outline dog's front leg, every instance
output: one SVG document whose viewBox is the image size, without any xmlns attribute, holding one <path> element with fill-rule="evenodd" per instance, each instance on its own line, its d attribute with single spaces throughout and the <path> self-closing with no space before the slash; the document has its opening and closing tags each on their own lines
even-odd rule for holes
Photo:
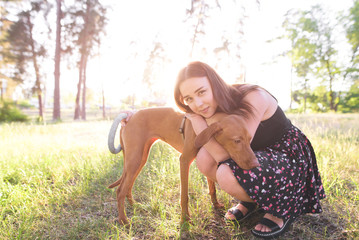
<svg viewBox="0 0 359 240">
<path fill-rule="evenodd" d="M 190 165 L 193 160 L 193 157 L 192 159 L 182 154 L 180 157 L 180 167 L 181 187 L 181 225 L 182 225 L 188 221 L 190 221 L 190 216 L 188 202 L 188 187 L 189 171 Z"/>
</svg>

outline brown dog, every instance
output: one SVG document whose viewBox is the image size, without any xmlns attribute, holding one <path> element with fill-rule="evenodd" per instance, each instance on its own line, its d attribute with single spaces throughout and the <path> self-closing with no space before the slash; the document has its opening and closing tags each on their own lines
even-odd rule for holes
<svg viewBox="0 0 359 240">
<path fill-rule="evenodd" d="M 120 224 L 127 224 L 128 222 L 125 212 L 125 196 L 131 205 L 133 202 L 132 193 L 132 189 L 134 182 L 147 160 L 150 148 L 157 139 L 163 140 L 182 153 L 180 157 L 181 195 L 181 224 L 189 220 L 188 201 L 188 183 L 189 169 L 190 165 L 196 156 L 200 146 L 204 144 L 215 132 L 217 140 L 224 146 L 226 150 L 240 162 L 241 156 L 237 151 L 239 145 L 230 144 L 226 142 L 226 138 L 232 141 L 230 132 L 235 132 L 240 134 L 240 130 L 233 130 L 237 127 L 243 130 L 243 125 L 233 122 L 235 119 L 233 115 L 229 116 L 230 125 L 227 126 L 227 118 L 223 118 L 224 123 L 214 127 L 218 124 L 211 125 L 204 133 L 200 135 L 197 141 L 197 148 L 195 145 L 196 136 L 192 128 L 190 121 L 184 121 L 184 114 L 177 112 L 171 108 L 151 108 L 141 110 L 135 113 L 125 127 L 121 128 L 120 135 L 120 144 L 119 148 L 115 149 L 113 144 L 117 128 L 121 120 L 128 116 L 125 114 L 121 114 L 114 120 L 109 135 L 109 148 L 112 153 L 118 153 L 123 147 L 124 163 L 123 172 L 119 180 L 110 185 L 109 188 L 118 187 L 116 191 L 119 217 Z M 221 208 L 223 205 L 217 202 L 216 191 L 214 182 L 207 178 L 211 199 L 215 208 Z M 240 163 L 240 166 L 246 170 L 258 165 L 257 159 L 253 159 L 254 154 L 243 163 Z M 183 136 L 178 129 L 183 129 Z M 246 137 L 244 142 L 249 140 Z M 226 134 L 220 134 L 221 131 Z M 235 135 L 238 137 L 243 135 Z"/>
</svg>

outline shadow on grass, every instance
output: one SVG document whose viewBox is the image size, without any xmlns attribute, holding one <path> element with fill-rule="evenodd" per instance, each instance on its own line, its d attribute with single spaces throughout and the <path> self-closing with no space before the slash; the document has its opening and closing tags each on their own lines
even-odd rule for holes
<svg viewBox="0 0 359 240">
<path fill-rule="evenodd" d="M 109 236 L 111 227 L 117 214 L 117 208 L 115 195 L 113 191 L 106 187 L 119 178 L 123 163 L 122 158 L 110 156 L 111 160 L 104 158 L 104 161 L 112 161 L 108 168 L 109 170 L 100 174 L 95 174 L 87 181 L 77 181 L 75 184 L 79 185 L 80 190 L 75 189 L 64 202 L 54 204 L 50 207 L 51 211 L 50 218 L 41 220 L 38 225 L 38 229 L 33 233 L 34 237 L 42 239 L 105 239 Z"/>
<path fill-rule="evenodd" d="M 339 214 L 333 211 L 326 201 L 322 201 L 323 213 L 315 215 L 308 214 L 299 216 L 286 233 L 276 239 L 289 239 L 293 240 L 312 239 L 330 239 L 335 240 L 353 239 L 353 236 L 349 236 L 344 230 L 348 222 L 341 218 L 340 218 Z M 207 232 L 211 232 L 212 234 L 206 236 L 198 235 L 192 235 L 186 232 L 182 233 L 183 239 L 257 239 L 252 235 L 251 231 L 264 215 L 265 214 L 263 210 L 259 210 L 244 220 L 239 222 L 233 222 L 225 221 L 224 218 L 225 210 L 216 210 L 213 215 L 213 217 L 206 228 Z M 233 205 L 238 204 L 233 201 Z"/>
</svg>

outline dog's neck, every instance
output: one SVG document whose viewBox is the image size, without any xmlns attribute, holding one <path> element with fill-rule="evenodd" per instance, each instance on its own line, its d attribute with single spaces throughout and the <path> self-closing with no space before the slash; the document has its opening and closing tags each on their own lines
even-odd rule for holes
<svg viewBox="0 0 359 240">
<path fill-rule="evenodd" d="M 217 122 L 224 118 L 225 117 L 229 115 L 227 114 L 222 112 L 218 112 L 216 113 L 212 116 L 211 117 L 206 119 L 207 124 L 210 125 L 215 122 Z"/>
<path fill-rule="evenodd" d="M 180 131 L 183 141 L 185 138 L 184 133 L 184 129 L 186 118 L 185 114 L 181 122 L 181 124 L 179 128 L 179 133 Z"/>
</svg>

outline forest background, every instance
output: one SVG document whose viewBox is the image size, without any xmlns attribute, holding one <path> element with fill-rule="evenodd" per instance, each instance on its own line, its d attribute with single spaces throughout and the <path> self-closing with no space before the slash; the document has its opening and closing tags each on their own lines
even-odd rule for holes
<svg viewBox="0 0 359 240">
<path fill-rule="evenodd" d="M 270 3 L 266 1 L 176 1 L 169 3 L 165 1 L 142 1 L 118 2 L 103 0 L 36 1 L 0 0 L 1 17 L 0 56 L 0 78 L 2 109 L 11 109 L 9 101 L 13 101 L 22 108 L 38 108 L 38 119 L 43 119 L 45 108 L 52 112 L 52 120 L 61 120 L 61 110 L 73 111 L 73 119 L 86 119 L 86 109 L 102 109 L 102 115 L 106 119 L 106 111 L 116 112 L 120 109 L 139 108 L 151 106 L 174 106 L 172 94 L 173 84 L 178 70 L 190 61 L 201 60 L 215 67 L 228 83 L 250 83 L 262 85 L 278 98 L 280 105 L 289 112 L 358 112 L 359 106 L 358 59 L 359 33 L 359 1 L 345 1 L 336 4 L 332 1 L 279 1 Z"/>
</svg>

